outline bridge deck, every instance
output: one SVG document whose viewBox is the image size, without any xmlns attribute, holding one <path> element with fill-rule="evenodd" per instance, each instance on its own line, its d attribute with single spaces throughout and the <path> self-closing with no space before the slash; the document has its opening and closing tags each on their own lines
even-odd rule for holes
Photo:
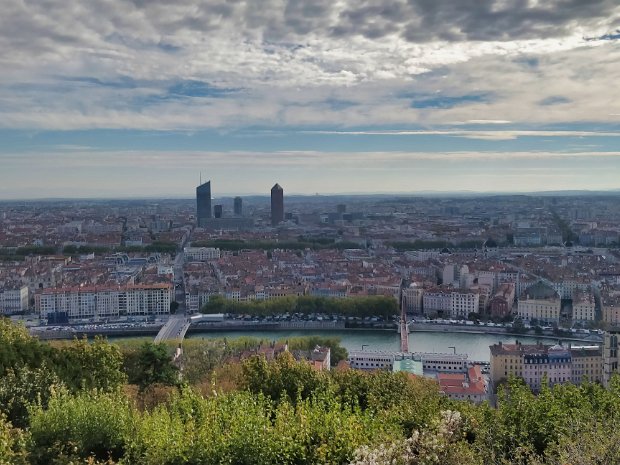
<svg viewBox="0 0 620 465">
<path fill-rule="evenodd" d="M 156 336 L 154 340 L 155 343 L 163 342 L 167 340 L 174 340 L 176 339 L 183 340 L 190 325 L 190 320 L 183 315 L 172 315 Z"/>
</svg>

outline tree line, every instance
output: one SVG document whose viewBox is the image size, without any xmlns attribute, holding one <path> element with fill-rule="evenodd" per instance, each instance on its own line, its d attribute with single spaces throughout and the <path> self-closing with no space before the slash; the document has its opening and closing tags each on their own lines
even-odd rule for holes
<svg viewBox="0 0 620 465">
<path fill-rule="evenodd" d="M 229 239 L 219 239 L 203 241 L 196 241 L 192 243 L 192 247 L 210 247 L 217 248 L 228 251 L 257 250 L 271 251 L 276 249 L 285 250 L 296 250 L 300 251 L 308 249 L 314 250 L 331 249 L 336 249 L 341 250 L 348 249 L 361 248 L 356 242 L 342 241 L 336 242 L 335 239 L 314 239 L 301 237 L 296 240 L 281 240 L 283 241 L 268 240 L 260 241 L 256 240 L 252 241 Z"/>
<path fill-rule="evenodd" d="M 238 315 L 265 316 L 299 313 L 305 315 L 320 313 L 334 315 L 358 317 L 380 317 L 386 320 L 399 313 L 397 300 L 393 297 L 383 296 L 372 296 L 341 298 L 331 298 L 312 296 L 291 296 L 265 300 L 255 300 L 243 302 L 236 301 L 219 296 L 212 296 L 209 301 L 202 307 L 201 312 L 206 314 L 221 313 Z"/>
<path fill-rule="evenodd" d="M 159 376 L 161 357 L 159 346 L 136 341 L 123 348 L 99 339 L 92 344 L 81 341 L 51 345 L 30 338 L 24 329 L 0 320 L 1 375 L 0 382 L 0 463 L 5 464 L 202 464 L 344 464 L 511 465 L 612 464 L 620 462 L 620 435 L 617 425 L 620 420 L 620 381 L 614 377 L 608 390 L 596 384 L 546 386 L 535 396 L 521 380 L 513 379 L 499 389 L 496 407 L 452 401 L 441 395 L 434 380 L 385 371 L 365 373 L 348 369 L 317 372 L 307 363 L 298 362 L 285 352 L 270 360 L 256 354 L 240 362 L 224 363 L 213 368 L 201 383 L 179 382 L 177 374 L 143 389 L 133 385 L 136 369 L 128 375 L 126 364 L 144 365 L 144 376 Z M 136 351 L 133 361 L 125 360 L 126 351 Z"/>
</svg>

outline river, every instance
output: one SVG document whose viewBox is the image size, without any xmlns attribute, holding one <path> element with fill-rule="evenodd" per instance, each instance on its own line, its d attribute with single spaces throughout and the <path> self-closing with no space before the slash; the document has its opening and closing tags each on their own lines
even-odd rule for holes
<svg viewBox="0 0 620 465">
<path fill-rule="evenodd" d="M 365 350 L 380 351 L 378 350 L 395 351 L 400 350 L 400 337 L 395 331 L 363 330 L 353 330 L 331 331 L 309 330 L 307 331 L 241 331 L 219 332 L 207 332 L 188 335 L 187 338 L 224 338 L 232 339 L 242 337 L 249 337 L 267 340 L 279 340 L 288 338 L 313 335 L 340 338 L 342 346 L 349 350 L 361 350 L 363 345 Z M 468 354 L 471 360 L 482 361 L 490 361 L 489 346 L 500 342 L 505 343 L 515 343 L 515 337 L 492 334 L 452 333 L 440 332 L 411 332 L 409 336 L 409 347 L 412 352 L 452 353 L 454 346 L 457 353 Z M 528 337 L 518 337 L 518 340 L 526 344 L 531 344 L 539 341 L 548 344 L 557 343 L 557 339 Z"/>
</svg>

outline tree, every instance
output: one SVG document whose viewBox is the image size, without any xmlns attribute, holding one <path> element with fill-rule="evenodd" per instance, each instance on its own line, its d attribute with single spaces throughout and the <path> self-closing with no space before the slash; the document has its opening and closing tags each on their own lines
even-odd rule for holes
<svg viewBox="0 0 620 465">
<path fill-rule="evenodd" d="M 126 355 L 125 367 L 130 383 L 138 385 L 142 391 L 147 387 L 154 384 L 174 385 L 178 384 L 179 379 L 178 374 L 178 370 L 172 362 L 172 358 L 166 345 L 162 343 L 155 344 L 150 342 L 145 342 L 138 351 L 131 354 Z"/>
<path fill-rule="evenodd" d="M 29 421 L 28 408 L 38 404 L 45 409 L 53 392 L 65 388 L 63 384 L 55 373 L 46 367 L 32 369 L 25 366 L 7 372 L 5 376 L 0 378 L 0 412 L 15 426 L 23 428 L 27 426 Z"/>
<path fill-rule="evenodd" d="M 0 412 L 0 464 L 5 465 L 26 465 L 30 463 L 27 459 L 26 442 L 26 436 L 21 430 L 14 428 L 12 424 Z"/>
<path fill-rule="evenodd" d="M 76 390 L 83 388 L 90 389 L 94 388 L 108 392 L 115 390 L 128 380 L 123 371 L 123 356 L 118 346 L 110 344 L 103 338 L 98 337 L 90 344 L 87 339 L 75 340 L 70 344 L 55 350 L 53 358 L 55 371 L 66 384 L 69 389 Z"/>
<path fill-rule="evenodd" d="M 75 395 L 64 392 L 59 393 L 51 399 L 47 408 L 37 407 L 31 410 L 31 429 L 30 454 L 32 463 L 44 465 L 55 463 L 85 463 L 86 459 L 93 458 L 100 461 L 110 460 L 117 461 L 124 455 L 127 441 L 130 437 L 133 413 L 127 398 L 120 393 L 106 394 L 96 391 L 83 391 Z"/>
<path fill-rule="evenodd" d="M 242 366 L 243 378 L 243 386 L 254 393 L 261 393 L 267 397 L 277 401 L 284 399 L 294 402 L 298 399 L 305 399 L 309 397 L 320 388 L 327 388 L 328 380 L 325 374 L 314 371 L 308 362 L 297 362 L 289 352 L 285 352 L 278 355 L 274 361 L 268 362 L 263 355 L 256 355 L 245 361 Z"/>
<path fill-rule="evenodd" d="M 180 305 L 177 301 L 171 301 L 170 306 L 170 312 L 171 314 L 175 314 Z"/>
<path fill-rule="evenodd" d="M 481 459 L 473 448 L 464 439 L 463 430 L 463 421 L 459 411 L 443 411 L 436 427 L 420 431 L 416 429 L 408 439 L 396 441 L 373 449 L 367 446 L 363 446 L 356 450 L 354 459 L 350 465 L 445 465 L 482 464 Z"/>
</svg>

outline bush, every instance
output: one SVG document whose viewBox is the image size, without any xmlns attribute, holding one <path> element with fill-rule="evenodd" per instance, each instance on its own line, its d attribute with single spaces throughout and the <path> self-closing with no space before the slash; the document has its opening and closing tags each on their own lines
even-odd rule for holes
<svg viewBox="0 0 620 465">
<path fill-rule="evenodd" d="M 134 420 L 133 413 L 126 398 L 119 393 L 103 394 L 96 391 L 84 391 L 72 396 L 65 391 L 57 394 L 50 400 L 47 410 L 40 406 L 32 408 L 30 412 L 31 455 L 33 464 L 45 465 L 58 462 L 59 457 L 68 460 L 86 459 L 92 457 L 98 460 L 118 460 L 125 454 L 126 441 L 130 434 Z"/>
</svg>

